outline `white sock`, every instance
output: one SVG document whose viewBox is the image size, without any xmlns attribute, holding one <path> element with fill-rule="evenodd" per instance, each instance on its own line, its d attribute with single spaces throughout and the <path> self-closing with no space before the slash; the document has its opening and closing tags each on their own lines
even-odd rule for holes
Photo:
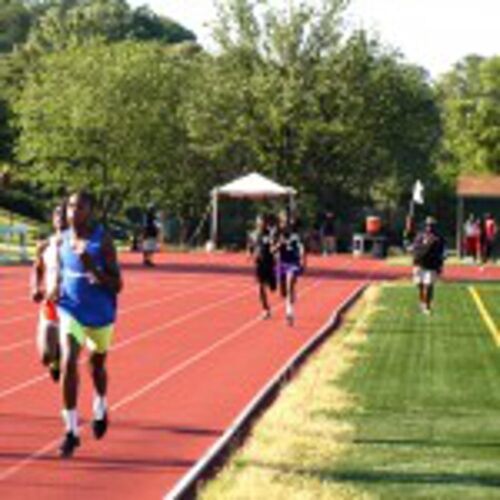
<svg viewBox="0 0 500 500">
<path fill-rule="evenodd" d="M 65 424 L 66 432 L 70 432 L 77 436 L 79 435 L 78 416 L 76 409 L 71 410 L 63 409 L 62 412 L 63 420 Z"/>
<path fill-rule="evenodd" d="M 293 305 L 287 298 L 286 305 L 286 315 L 289 316 L 293 316 Z"/>
<path fill-rule="evenodd" d="M 97 420 L 102 420 L 107 410 L 107 401 L 105 396 L 100 396 L 96 394 L 94 397 L 93 405 L 93 409 L 94 417 Z"/>
</svg>

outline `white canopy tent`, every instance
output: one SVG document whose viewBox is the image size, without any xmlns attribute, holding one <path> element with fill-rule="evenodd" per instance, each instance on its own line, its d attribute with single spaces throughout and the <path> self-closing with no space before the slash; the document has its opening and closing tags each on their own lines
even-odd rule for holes
<svg viewBox="0 0 500 500">
<path fill-rule="evenodd" d="M 281 185 L 255 172 L 233 181 L 223 186 L 214 188 L 211 193 L 212 195 L 212 213 L 211 236 L 211 244 L 214 249 L 217 245 L 218 225 L 218 207 L 220 197 L 239 198 L 244 199 L 257 200 L 283 198 L 288 200 L 291 212 L 295 210 L 295 197 L 297 192 L 294 188 Z"/>
</svg>

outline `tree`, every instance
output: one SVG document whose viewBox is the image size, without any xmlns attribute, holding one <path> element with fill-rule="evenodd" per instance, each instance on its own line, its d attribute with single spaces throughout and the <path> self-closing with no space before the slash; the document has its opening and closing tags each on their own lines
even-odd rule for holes
<svg viewBox="0 0 500 500">
<path fill-rule="evenodd" d="M 350 192 L 357 193 L 358 198 L 368 205 L 375 203 L 385 207 L 400 205 L 417 177 L 425 181 L 432 173 L 432 155 L 440 139 L 440 126 L 439 113 L 432 88 L 424 71 L 420 68 L 401 62 L 398 54 L 382 48 L 377 40 L 369 38 L 365 32 L 361 31 L 352 35 L 338 55 L 332 62 L 335 79 L 331 87 L 330 102 L 333 106 L 332 117 L 338 128 L 336 151 L 340 165 L 344 164 L 348 167 L 341 170 L 343 177 L 342 184 L 348 184 Z"/>
<path fill-rule="evenodd" d="M 227 178 L 244 169 L 258 167 L 288 182 L 297 180 L 297 170 L 300 166 L 300 146 L 296 144 L 297 132 L 303 118 L 309 114 L 308 101 L 314 81 L 314 69 L 323 53 L 333 49 L 339 37 L 339 15 L 346 2 L 334 1 L 324 2 L 322 10 L 301 5 L 286 12 L 276 11 L 267 1 L 231 0 L 219 4 L 219 19 L 214 31 L 221 52 L 214 58 L 206 57 L 202 71 L 208 92 L 198 94 L 200 98 L 187 114 L 192 133 L 213 162 L 221 166 L 221 177 Z"/>
<path fill-rule="evenodd" d="M 133 11 L 125 0 L 73 0 L 53 4 L 39 20 L 36 26 L 30 33 L 28 48 L 35 52 L 44 52 L 64 49 L 70 47 L 83 44 L 95 39 L 107 42 L 114 42 L 126 40 L 153 40 L 168 44 L 195 40 L 194 34 L 171 20 L 158 16 L 146 7 L 140 7 Z"/>
<path fill-rule="evenodd" d="M 14 136 L 14 132 L 11 125 L 11 112 L 9 104 L 9 99 L 11 95 L 11 89 L 9 83 L 9 77 L 12 73 L 11 60 L 8 56 L 1 56 L 0 59 L 0 163 L 7 162 L 12 159 L 12 152 Z"/>
<path fill-rule="evenodd" d="M 157 15 L 146 6 L 136 8 L 132 13 L 132 17 L 129 30 L 130 34 L 129 37 L 133 39 L 146 41 L 153 40 L 168 44 L 187 42 L 192 42 L 196 41 L 196 37 L 194 33 L 168 18 Z"/>
<path fill-rule="evenodd" d="M 439 139 L 440 123 L 433 91 L 423 70 L 402 62 L 398 54 L 385 48 L 362 30 L 342 39 L 341 16 L 347 2 L 324 1 L 319 8 L 290 2 L 287 9 L 275 9 L 268 1 L 229 0 L 222 3 L 216 33 L 220 48 L 216 55 L 204 57 L 191 100 L 186 106 L 185 115 L 195 148 L 214 165 L 214 182 L 228 179 L 248 169 L 258 169 L 285 183 L 300 187 L 306 210 L 313 211 L 325 206 L 338 211 L 365 205 L 398 206 L 417 177 L 425 179 L 431 172 L 431 157 Z"/>
<path fill-rule="evenodd" d="M 38 71 L 30 76 L 15 108 L 20 131 L 18 151 L 19 159 L 23 162 L 25 175 L 57 192 L 65 188 L 88 187 L 96 193 L 103 213 L 118 209 L 127 196 L 137 197 L 156 188 L 160 174 L 166 177 L 177 168 L 172 153 L 177 148 L 178 104 L 178 91 L 182 77 L 179 62 L 158 44 L 143 45 L 131 42 L 110 45 L 94 44 L 70 49 L 45 56 L 42 60 Z"/>
<path fill-rule="evenodd" d="M 14 47 L 23 44 L 27 37 L 33 21 L 33 14 L 22 0 L 0 0 L 0 53 L 7 53 L 12 51 Z"/>
<path fill-rule="evenodd" d="M 438 85 L 438 90 L 443 113 L 444 133 L 439 169 L 441 176 L 451 184 L 460 173 L 486 172 L 496 174 L 500 172 L 500 57 L 483 58 L 476 56 L 468 56 L 455 65 L 454 69 L 442 78 Z"/>
</svg>

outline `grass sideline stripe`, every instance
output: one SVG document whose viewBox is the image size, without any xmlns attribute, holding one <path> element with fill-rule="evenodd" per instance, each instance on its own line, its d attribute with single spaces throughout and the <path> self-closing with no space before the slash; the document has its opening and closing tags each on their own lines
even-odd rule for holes
<svg viewBox="0 0 500 500">
<path fill-rule="evenodd" d="M 488 311 L 478 292 L 475 287 L 469 286 L 468 288 L 475 302 L 481 316 L 483 320 L 493 337 L 497 347 L 500 347 L 500 333 L 494 321 Z"/>
</svg>

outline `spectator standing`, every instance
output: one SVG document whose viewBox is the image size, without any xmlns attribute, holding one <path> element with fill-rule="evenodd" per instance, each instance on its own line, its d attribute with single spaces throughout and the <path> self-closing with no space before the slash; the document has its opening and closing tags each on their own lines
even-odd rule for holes
<svg viewBox="0 0 500 500">
<path fill-rule="evenodd" d="M 337 251 L 337 243 L 335 227 L 335 223 L 334 214 L 331 212 L 326 212 L 324 220 L 320 230 L 321 241 L 322 251 L 323 255 L 329 255 Z"/>
</svg>

